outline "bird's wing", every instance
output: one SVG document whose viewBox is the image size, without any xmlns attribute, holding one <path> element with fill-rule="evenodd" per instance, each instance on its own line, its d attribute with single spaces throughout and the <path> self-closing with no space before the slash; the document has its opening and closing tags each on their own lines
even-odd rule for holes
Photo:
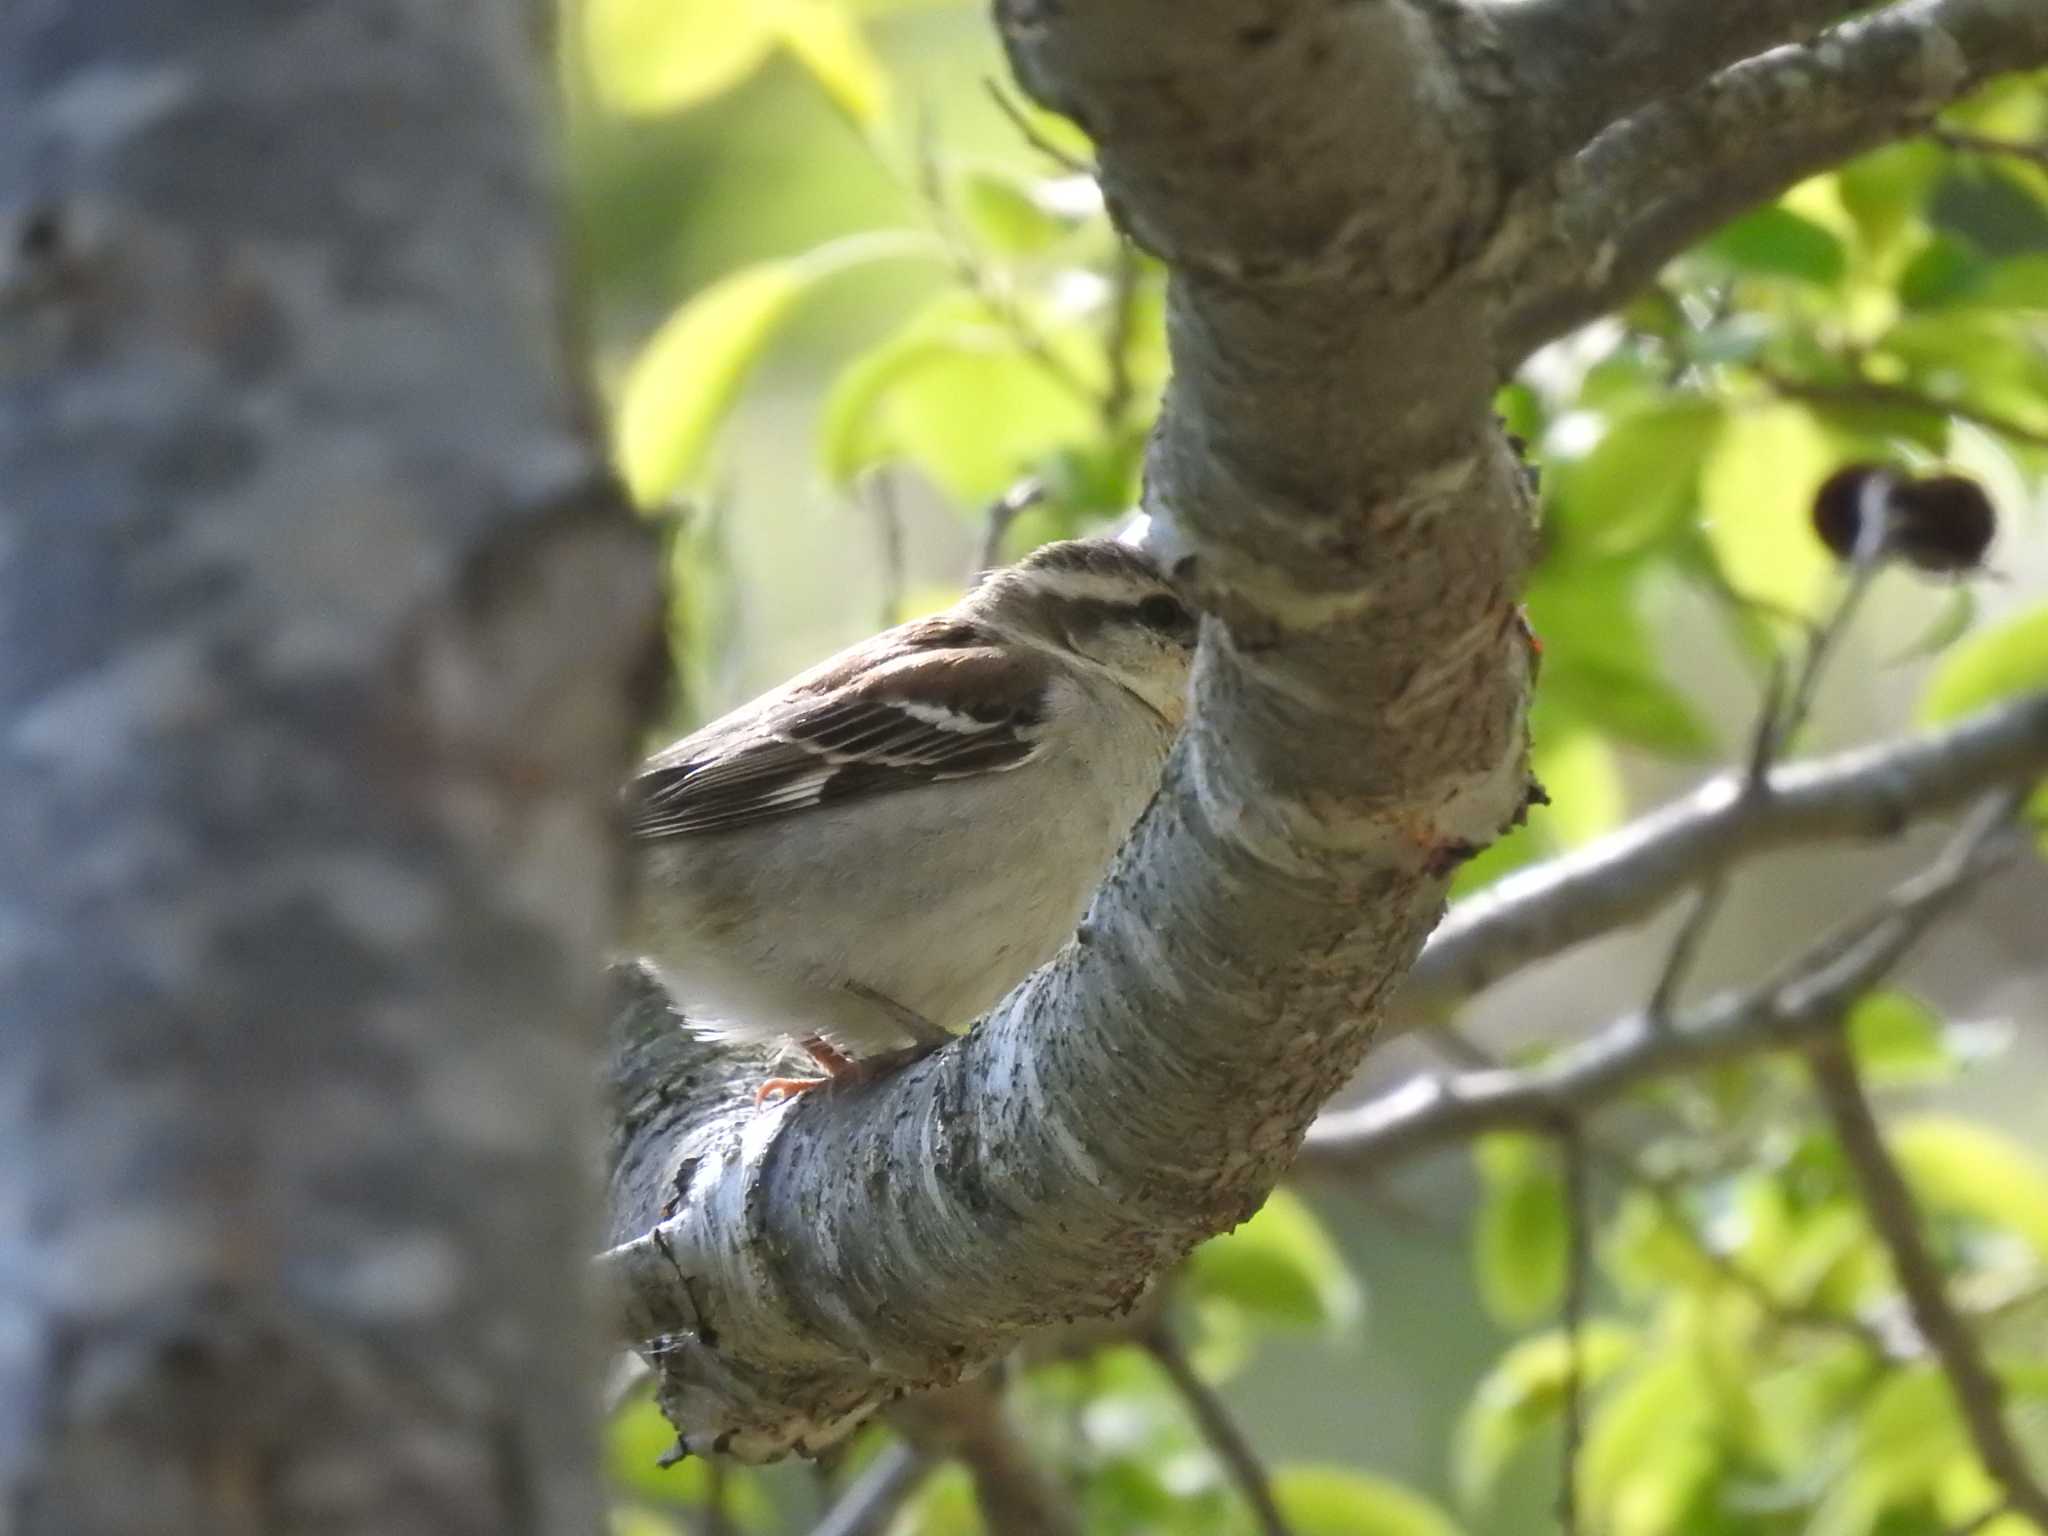
<svg viewBox="0 0 2048 1536">
<path fill-rule="evenodd" d="M 1042 751 L 1054 665 L 1042 655 L 979 644 L 919 643 L 915 628 L 883 637 L 890 646 L 859 650 L 793 683 L 758 706 L 662 753 L 634 780 L 628 813 L 632 836 L 654 839 L 725 830 L 822 806 L 1020 766 Z M 938 641 L 978 639 L 955 626 L 925 632 Z"/>
</svg>

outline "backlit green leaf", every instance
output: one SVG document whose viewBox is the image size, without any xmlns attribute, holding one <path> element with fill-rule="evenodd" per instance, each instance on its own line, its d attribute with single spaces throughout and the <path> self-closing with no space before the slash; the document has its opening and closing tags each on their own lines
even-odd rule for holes
<svg viewBox="0 0 2048 1536">
<path fill-rule="evenodd" d="M 1505 1467 L 1539 1430 L 1559 1417 L 1574 1364 L 1569 1339 L 1559 1330 L 1530 1338 L 1510 1348 L 1481 1382 L 1460 1421 L 1454 1443 L 1455 1480 L 1460 1500 L 1474 1508 L 1488 1497 Z M 1594 1319 L 1580 1331 L 1577 1367 L 1584 1390 L 1591 1391 L 1631 1359 L 1639 1342 L 1636 1331 L 1615 1323 Z"/>
<path fill-rule="evenodd" d="M 600 98 L 616 110 L 635 112 L 658 112 L 687 107 L 725 91 L 751 75 L 772 48 L 776 36 L 764 18 L 762 7 L 744 0 L 584 0 L 581 9 L 585 51 Z"/>
<path fill-rule="evenodd" d="M 1894 1126 L 1889 1142 L 1917 1196 L 1933 1209 L 1967 1215 L 2014 1233 L 2048 1260 L 2048 1171 L 2020 1144 L 1997 1130 L 1953 1117 L 1931 1114 L 1908 1117 Z"/>
<path fill-rule="evenodd" d="M 731 406 L 744 377 L 806 287 L 805 270 L 795 261 L 777 261 L 746 268 L 722 278 L 690 299 L 656 331 L 627 374 L 622 389 L 616 428 L 618 460 L 630 493 L 642 506 L 657 502 L 691 479 L 699 468 L 714 430 Z"/>
<path fill-rule="evenodd" d="M 857 21 L 839 0 L 775 0 L 768 8 L 774 32 L 786 50 L 799 62 L 847 117 L 862 127 L 872 126 L 886 113 L 889 99 L 889 82 L 885 68 L 868 43 Z"/>
<path fill-rule="evenodd" d="M 1442 1511 L 1419 1494 L 1384 1479 L 1338 1467 L 1287 1465 L 1276 1470 L 1272 1492 L 1294 1536 L 1459 1536 L 1459 1527 Z"/>
<path fill-rule="evenodd" d="M 1813 283 L 1832 286 L 1841 282 L 1848 267 L 1841 241 L 1831 230 L 1783 206 L 1767 205 L 1725 227 L 1703 247 L 1706 252 L 1746 272 L 1801 279 Z"/>
<path fill-rule="evenodd" d="M 2018 695 L 2048 688 L 2048 605 L 2040 606 L 1975 634 L 1954 648 L 1931 680 L 1921 701 L 1920 716 L 1927 723 L 1944 723 Z"/>
<path fill-rule="evenodd" d="M 1482 1297 L 1493 1316 L 1510 1325 L 1527 1325 L 1555 1309 L 1562 1294 L 1566 1273 L 1569 1232 L 1562 1177 L 1548 1146 L 1529 1137 L 1500 1135 L 1486 1137 L 1475 1149 L 1485 1185 L 1474 1228 L 1474 1267 Z"/>
<path fill-rule="evenodd" d="M 1944 1043 L 1940 1019 L 1931 1009 L 1910 995 L 1897 991 L 1882 991 L 1863 998 L 1852 1011 L 1848 1020 L 1849 1040 L 1856 1061 L 1866 1075 L 1881 1083 L 1921 1083 L 1939 1080 L 1952 1074 L 1956 1062 Z"/>
<path fill-rule="evenodd" d="M 1836 454 L 1810 412 L 1797 405 L 1773 405 L 1729 415 L 1701 470 L 1701 508 L 1707 534 L 1730 582 L 1742 594 L 1797 610 L 1810 610 L 1832 571 L 1834 561 L 1812 532 L 1810 517 L 1812 495 L 1836 465 Z"/>
<path fill-rule="evenodd" d="M 1659 400 L 1636 411 L 1614 415 L 1591 450 L 1576 459 L 1546 456 L 1548 525 L 1565 554 L 1606 557 L 1635 551 L 1667 532 L 1690 507 L 1699 463 L 1714 437 L 1722 414 L 1717 402 L 1691 399 Z"/>
<path fill-rule="evenodd" d="M 1342 1329 L 1356 1323 L 1364 1305 L 1361 1290 L 1341 1254 L 1307 1204 L 1289 1191 L 1277 1190 L 1247 1223 L 1198 1247 L 1190 1257 L 1186 1283 L 1191 1295 L 1228 1301 L 1252 1315 L 1280 1324 Z"/>
</svg>

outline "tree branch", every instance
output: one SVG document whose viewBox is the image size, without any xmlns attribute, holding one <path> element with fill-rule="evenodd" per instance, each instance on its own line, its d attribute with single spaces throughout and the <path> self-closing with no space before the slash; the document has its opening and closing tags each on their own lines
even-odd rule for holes
<svg viewBox="0 0 2048 1536">
<path fill-rule="evenodd" d="M 914 1446 L 901 1442 L 886 1446 L 852 1482 L 812 1530 L 809 1536 L 881 1536 L 891 1525 L 897 1512 L 915 1493 L 935 1466 L 933 1460 Z"/>
<path fill-rule="evenodd" d="M 891 1415 L 928 1454 L 950 1456 L 962 1462 L 973 1479 L 978 1513 L 990 1536 L 1081 1536 L 1078 1514 L 1062 1489 L 1035 1463 L 1008 1416 L 1000 1392 L 987 1382 L 974 1382 L 904 1401 Z"/>
<path fill-rule="evenodd" d="M 1492 419 L 1483 311 L 1457 274 L 1496 191 L 1486 116 L 1470 108 L 1429 11 L 1394 0 L 1364 8 L 1285 0 L 1252 17 L 1228 0 L 1122 0 L 1055 8 L 1008 0 L 998 18 L 1024 83 L 1089 127 L 1119 221 L 1170 261 L 1174 383 L 1151 448 L 1147 502 L 1207 615 L 1190 719 L 1156 798 L 1067 949 L 958 1043 L 882 1082 L 756 1111 L 744 1073 L 700 1055 L 670 1062 L 688 1081 L 666 1100 L 646 1093 L 618 1165 L 613 1250 L 601 1260 L 626 1338 L 652 1347 L 661 1403 L 689 1447 L 760 1458 L 823 1448 L 896 1393 L 951 1384 L 1043 1324 L 1123 1311 L 1198 1241 L 1247 1217 L 1282 1174 L 1317 1107 L 1351 1074 L 1373 1037 L 1379 1001 L 1422 946 L 1455 865 L 1517 818 L 1526 800 L 1527 649 L 1513 603 L 1533 544 L 1527 487 Z"/>
<path fill-rule="evenodd" d="M 2007 1505 L 2041 1529 L 2048 1530 L 2048 1497 L 2004 1420 L 2004 1385 L 1987 1365 L 1969 1329 L 1949 1301 L 1941 1271 L 1923 1241 L 1913 1195 L 1889 1151 L 1852 1060 L 1840 1038 L 1826 1038 L 1816 1042 L 1808 1053 L 1811 1079 L 1862 1194 L 1864 1207 L 1885 1248 L 1918 1330 L 1938 1360 L 1984 1469 L 2003 1491 Z"/>
<path fill-rule="evenodd" d="M 1163 1316 L 1141 1335 L 1144 1347 L 1171 1382 L 1207 1443 L 1250 1508 L 1262 1536 L 1291 1536 L 1291 1529 L 1275 1499 L 1265 1464 L 1216 1391 L 1201 1376 Z"/>
<path fill-rule="evenodd" d="M 1317 1165 L 1380 1172 L 1400 1162 L 1496 1129 L 1542 1129 L 1585 1114 L 1646 1081 L 1765 1051 L 1783 1049 L 1833 1028 L 1847 1009 L 1892 970 L 1924 933 L 2012 850 L 1997 836 L 2009 822 L 2014 797 L 2001 793 L 1971 819 L 1935 866 L 1897 888 L 1875 913 L 1807 948 L 1772 980 L 1757 988 L 1726 993 L 1666 1022 L 1638 1012 L 1532 1069 L 1471 1071 L 1448 1078 L 1419 1078 L 1371 1103 L 1322 1116 L 1306 1140 L 1302 1155 Z"/>
<path fill-rule="evenodd" d="M 1733 66 L 1682 97 L 1651 105 L 1597 137 L 1550 185 L 1531 186 L 1518 195 L 1487 260 L 1503 288 L 1497 347 L 1504 372 L 1546 341 L 1589 321 L 1645 286 L 1664 263 L 1724 222 L 1801 179 L 1914 130 L 1993 74 L 2048 64 L 2048 8 L 1996 0 L 1905 0 L 1841 25 L 1810 45 L 1781 48 Z"/>
<path fill-rule="evenodd" d="M 883 1081 L 755 1110 L 760 1063 L 642 1043 L 677 1075 L 626 1096 L 635 1116 L 615 1159 L 614 1248 L 600 1260 L 626 1340 L 647 1346 L 683 1445 L 758 1458 L 822 1449 L 895 1394 L 950 1385 L 1052 1322 L 1122 1312 L 1195 1244 L 1252 1212 L 1288 1165 L 1318 1106 L 1350 1076 L 1374 1037 L 1386 999 L 1437 920 L 1452 869 L 1519 817 L 1526 803 L 1527 646 L 1514 607 L 1533 546 L 1529 491 L 1490 413 L 1497 355 L 1478 257 L 1507 196 L 1492 17 L 1428 0 L 1333 6 L 1318 0 L 1099 0 L 1084 6 L 998 0 L 1005 46 L 1024 86 L 1091 132 L 1109 205 L 1121 227 L 1168 262 L 1173 378 L 1146 465 L 1154 537 L 1206 614 L 1189 722 L 1156 797 L 1067 948 L 955 1045 Z"/>
<path fill-rule="evenodd" d="M 1577 149 L 1599 132 L 1651 102 L 1688 91 L 1715 72 L 1779 44 L 1803 41 L 1852 7 L 1847 0 L 1520 0 L 1493 8 L 1526 102 L 1542 108 L 1522 118 L 1532 156 L 1543 160 Z"/>
<path fill-rule="evenodd" d="M 1762 794 L 1744 795 L 1742 773 L 1723 774 L 1672 805 L 1643 817 L 1580 850 L 1512 875 L 1458 905 L 1433 936 L 1405 983 L 1401 1004 L 1410 1015 L 1445 1008 L 1513 972 L 1593 937 L 1646 919 L 1706 874 L 1770 849 L 1862 838 L 1895 837 L 1916 821 L 1943 815 L 1989 788 L 2048 775 L 2048 694 L 2034 694 L 1996 706 L 1936 734 L 1773 769 Z"/>
</svg>

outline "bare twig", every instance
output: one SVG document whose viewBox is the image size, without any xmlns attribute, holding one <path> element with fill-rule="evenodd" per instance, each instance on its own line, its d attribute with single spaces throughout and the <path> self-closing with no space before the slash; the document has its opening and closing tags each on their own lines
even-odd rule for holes
<svg viewBox="0 0 2048 1536">
<path fill-rule="evenodd" d="M 908 1442 L 897 1442 L 883 1449 L 848 1486 L 811 1532 L 811 1536 L 882 1536 L 899 1510 L 916 1492 L 936 1464 Z"/>
<path fill-rule="evenodd" d="M 1106 432 L 1113 437 L 1123 428 L 1132 406 L 1134 394 L 1130 352 L 1136 329 L 1136 298 L 1143 271 L 1141 259 L 1135 246 L 1127 239 L 1119 238 L 1112 272 L 1110 299 L 1104 343 L 1109 378 L 1101 400 L 1101 417 Z"/>
<path fill-rule="evenodd" d="M 1564 1167 L 1567 1234 L 1567 1270 L 1561 1322 L 1566 1341 L 1567 1365 L 1565 1377 L 1558 1514 L 1562 1536 L 1579 1536 L 1577 1465 L 1585 1437 L 1585 1396 L 1583 1334 L 1591 1277 L 1591 1217 L 1587 1150 L 1580 1127 L 1568 1120 L 1557 1137 Z"/>
<path fill-rule="evenodd" d="M 1810 1077 L 1862 1194 L 1864 1207 L 1886 1250 L 1917 1327 L 1940 1364 L 1981 1462 L 2014 1511 L 2048 1530 L 2048 1497 L 2004 1421 L 2004 1387 L 1985 1361 L 1969 1329 L 1949 1301 L 1941 1271 L 1923 1241 L 1913 1195 L 1887 1146 L 1847 1047 L 1838 1037 L 1816 1041 L 1809 1050 Z"/>
<path fill-rule="evenodd" d="M 1035 478 L 1027 478 L 1019 481 L 989 506 L 984 516 L 983 533 L 977 549 L 975 569 L 969 575 L 970 582 L 1001 563 L 1003 541 L 1010 527 L 1023 512 L 1043 501 L 1047 494 L 1043 483 Z"/>
<path fill-rule="evenodd" d="M 2009 701 L 1936 735 L 1771 770 L 1768 795 L 1744 796 L 1742 774 L 1723 775 L 1692 795 L 1572 854 L 1514 874 L 1457 906 L 1434 934 L 1404 986 L 1404 1009 L 1414 1015 L 1454 1003 L 1522 967 L 1598 935 L 1641 921 L 1706 873 L 1775 847 L 1896 835 L 1916 821 L 1933 818 L 1999 784 L 2026 782 L 2048 771 L 2048 692 Z"/>
<path fill-rule="evenodd" d="M 1081 1536 L 1078 1516 L 1065 1491 L 1044 1473 L 1016 1434 L 995 1384 L 984 1378 L 901 1402 L 891 1413 L 896 1424 L 928 1454 L 954 1456 L 966 1466 L 974 1482 L 978 1508 L 990 1536 Z"/>
<path fill-rule="evenodd" d="M 1787 1048 L 1833 1027 L 1844 1011 L 1894 967 L 1923 933 L 1951 908 L 2011 846 L 1997 834 L 2005 823 L 1976 815 L 1931 868 L 1899 886 L 1875 912 L 1810 946 L 1775 977 L 1757 988 L 1722 994 L 1660 1027 L 1640 1012 L 1535 1067 L 1414 1079 L 1372 1103 L 1325 1115 L 1311 1130 L 1303 1148 L 1305 1158 L 1379 1172 L 1398 1162 L 1493 1129 L 1545 1129 L 1567 1116 L 1580 1115 L 1645 1081 L 1768 1050 Z"/>
<path fill-rule="evenodd" d="M 1289 1527 L 1274 1498 L 1264 1462 L 1213 1389 L 1197 1374 L 1179 1341 L 1162 1318 L 1143 1334 L 1141 1342 L 1169 1379 L 1206 1441 L 1222 1462 L 1230 1478 L 1255 1515 L 1262 1536 L 1292 1536 Z"/>
<path fill-rule="evenodd" d="M 1928 137 L 1952 151 L 1987 156 L 2016 158 L 2048 170 L 2048 139 L 2032 141 L 2015 141 L 1935 125 L 1928 130 Z"/>
<path fill-rule="evenodd" d="M 1539 345 L 1606 311 L 1647 284 L 1667 261 L 1725 221 L 1813 173 L 1924 126 L 1932 114 L 1998 71 L 2048 64 L 2048 12 L 1989 0 L 1902 0 L 1841 23 L 1810 45 L 1776 48 L 1723 69 L 1693 91 L 1652 102 L 1592 140 L 1565 169 L 1562 199 L 1549 186 L 1533 183 L 1523 196 L 1530 207 L 1526 222 L 1510 214 L 1494 260 L 1509 290 L 1496 357 L 1508 369 Z M 1930 35 L 1945 39 L 1939 51 L 1925 46 Z"/>
<path fill-rule="evenodd" d="M 1054 143 L 1042 133 L 1013 95 L 998 81 L 991 77 L 985 77 L 983 82 L 985 90 L 995 105 L 1028 145 L 1070 174 L 1095 177 L 1096 167 L 1088 161 L 1076 156 Z"/>
<path fill-rule="evenodd" d="M 707 1460 L 704 1504 L 700 1524 L 703 1536 L 733 1536 L 734 1528 L 728 1507 L 729 1491 L 729 1463 L 723 1458 L 714 1456 Z"/>
<path fill-rule="evenodd" d="M 881 575 L 880 628 L 887 629 L 902 621 L 906 582 L 906 555 L 903 523 L 897 497 L 897 481 L 889 466 L 881 466 L 865 478 L 863 499 L 873 512 L 878 534 Z"/>
<path fill-rule="evenodd" d="M 1781 660 L 1774 660 L 1758 715 L 1739 793 L 1746 801 L 1769 795 L 1771 769 L 1805 726 L 1829 661 L 1860 607 L 1883 561 L 1888 517 L 1881 503 L 1865 506 L 1858 540 L 1843 588 L 1825 618 L 1809 629 L 1801 662 L 1788 683 Z M 1665 1020 L 1727 896 L 1731 882 L 1729 866 L 1721 866 L 1702 881 L 1697 898 L 1673 942 L 1646 1011 L 1652 1020 Z M 1874 480 L 1865 493 L 1866 499 L 1884 495 Z"/>
<path fill-rule="evenodd" d="M 1018 351 L 1058 386 L 1093 409 L 1099 405 L 1099 393 L 1058 350 L 1023 306 L 1003 275 L 990 269 L 958 220 L 948 196 L 934 138 L 927 122 L 919 134 L 917 162 L 919 191 L 959 281 L 977 298 L 990 317 L 1006 331 Z"/>
<path fill-rule="evenodd" d="M 2030 446 L 2048 447 L 2048 430 L 2021 423 L 2001 414 L 1968 403 L 1928 394 L 1913 387 L 1864 379 L 1821 381 L 1800 379 L 1761 367 L 1756 373 L 1772 392 L 1784 399 L 1823 404 L 1861 405 L 1919 410 L 1953 417 Z"/>
</svg>

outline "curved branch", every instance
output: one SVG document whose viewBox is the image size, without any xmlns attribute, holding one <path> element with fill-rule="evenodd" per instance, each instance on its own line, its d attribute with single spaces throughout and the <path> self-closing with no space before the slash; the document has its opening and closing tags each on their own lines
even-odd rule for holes
<svg viewBox="0 0 2048 1536">
<path fill-rule="evenodd" d="M 1439 916 L 1451 870 L 1520 815 L 1528 793 L 1523 720 L 1529 657 L 1514 605 L 1533 541 L 1527 487 L 1492 419 L 1482 312 L 1455 273 L 1493 198 L 1484 117 L 1470 109 L 1422 6 L 1274 3 L 1253 16 L 1226 0 L 1127 0 L 1058 8 L 1008 0 L 998 15 L 1024 82 L 1095 132 L 1105 184 L 1125 226 L 1178 264 L 1171 291 L 1174 379 L 1148 465 L 1148 503 L 1207 614 L 1189 724 L 1158 794 L 1067 949 L 959 1042 L 884 1081 L 757 1111 L 744 1078 L 721 1062 L 675 1055 L 672 1096 L 637 1093 L 606 1272 L 628 1340 L 647 1346 L 684 1446 L 759 1458 L 823 1448 L 893 1394 L 955 1382 L 1036 1326 L 1124 1310 L 1192 1246 L 1252 1213 L 1284 1171 L 1315 1112 L 1363 1058 L 1385 997 Z M 1383 134 L 1412 147 L 1397 157 L 1358 152 Z"/>
<path fill-rule="evenodd" d="M 1645 920 L 1704 876 L 1771 849 L 1849 839 L 1894 837 L 1916 821 L 1939 816 L 1989 788 L 2048 774 L 2048 694 L 2033 694 L 1981 712 L 1944 731 L 1910 740 L 1775 769 L 1764 793 L 1743 796 L 1741 774 L 1722 775 L 1682 799 L 1576 851 L 1507 877 L 1457 906 L 1432 937 L 1403 987 L 1403 1009 L 1418 1013 L 1450 1005 L 1519 969 L 1599 935 Z"/>
<path fill-rule="evenodd" d="M 1916 130 L 1993 74 L 2048 65 L 2048 7 L 1997 0 L 1906 0 L 1833 29 L 1811 45 L 1780 48 L 1724 70 L 1687 95 L 1652 105 L 1597 137 L 1564 171 L 1558 184 L 1525 189 L 1487 260 L 1504 285 L 1497 351 L 1505 371 L 1543 343 L 1601 314 L 1645 286 L 1664 263 L 1729 219 L 1809 175 Z"/>
<path fill-rule="evenodd" d="M 1848 0 L 1512 0 L 1493 9 L 1531 111 L 1523 118 L 1527 143 L 1543 158 L 1576 149 L 1604 129 L 1651 102 L 1690 90 L 1714 72 L 1779 44 L 1803 41 L 1853 7 Z"/>
<path fill-rule="evenodd" d="M 2040 1529 L 2048 1529 L 2048 1494 L 2006 1421 L 2004 1384 L 1988 1364 L 1974 1336 L 1948 1298 L 1942 1273 L 1922 1236 L 1916 1203 L 1906 1180 L 1890 1152 L 1851 1057 L 1839 1038 L 1817 1042 L 1809 1057 L 1810 1077 L 1861 1193 L 1866 1214 L 1884 1245 L 1915 1325 L 1938 1360 L 1971 1441 L 1988 1475 L 1999 1485 L 2008 1506 Z"/>
<path fill-rule="evenodd" d="M 1302 1156 L 1312 1165 L 1380 1174 L 1399 1162 L 1503 1128 L 1545 1129 L 1593 1110 L 1643 1082 L 1806 1041 L 1835 1028 L 1846 1010 L 1888 974 L 1932 925 L 1953 910 L 1983 875 L 2013 853 L 2011 842 L 1999 836 L 2009 823 L 2014 798 L 2002 794 L 1967 826 L 1935 867 L 1903 885 L 1871 916 L 1816 943 L 1762 987 L 1722 995 L 1671 1021 L 1639 1012 L 1535 1068 L 1472 1071 L 1449 1078 L 1421 1078 L 1358 1108 L 1325 1115 L 1310 1132 Z"/>
</svg>

